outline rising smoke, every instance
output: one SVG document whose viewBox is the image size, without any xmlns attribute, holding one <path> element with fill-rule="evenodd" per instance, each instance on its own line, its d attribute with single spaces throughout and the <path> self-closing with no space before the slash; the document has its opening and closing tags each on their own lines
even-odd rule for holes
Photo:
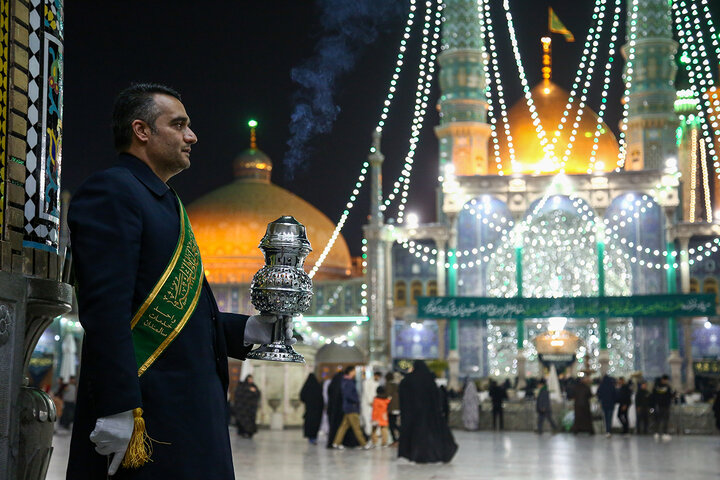
<svg viewBox="0 0 720 480">
<path fill-rule="evenodd" d="M 340 76 L 352 70 L 358 57 L 367 45 L 375 41 L 380 33 L 389 27 L 402 10 L 404 2 L 393 0 L 317 0 L 321 24 L 320 38 L 314 50 L 313 56 L 291 71 L 291 79 L 300 86 L 293 96 L 294 107 L 291 114 L 288 150 L 284 159 L 287 177 L 292 178 L 297 170 L 303 163 L 309 152 L 308 142 L 315 136 L 329 132 L 341 108 L 335 102 L 335 88 Z"/>
</svg>

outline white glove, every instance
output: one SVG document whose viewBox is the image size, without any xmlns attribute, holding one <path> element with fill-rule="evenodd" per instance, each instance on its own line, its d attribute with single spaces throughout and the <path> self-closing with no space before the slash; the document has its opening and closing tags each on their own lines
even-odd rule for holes
<svg viewBox="0 0 720 480">
<path fill-rule="evenodd" d="M 125 455 L 134 427 L 134 419 L 133 410 L 127 411 L 97 419 L 94 429 L 88 438 L 95 444 L 95 450 L 102 455 L 113 455 L 108 471 L 109 476 L 115 475 Z"/>
<path fill-rule="evenodd" d="M 277 322 L 284 322 L 285 336 L 285 344 L 289 345 L 293 345 L 298 341 L 293 336 L 293 318 L 289 316 L 261 315 L 253 315 L 248 318 L 244 333 L 244 342 L 247 344 L 268 344 L 272 342 L 273 323 Z"/>
</svg>

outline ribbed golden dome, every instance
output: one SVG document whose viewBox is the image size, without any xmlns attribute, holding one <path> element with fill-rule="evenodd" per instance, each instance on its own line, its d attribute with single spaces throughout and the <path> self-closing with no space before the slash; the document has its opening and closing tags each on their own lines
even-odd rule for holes
<svg viewBox="0 0 720 480">
<path fill-rule="evenodd" d="M 264 234 L 268 223 L 284 215 L 291 215 L 306 227 L 308 236 L 313 248 L 305 263 L 306 272 L 312 267 L 332 235 L 335 225 L 321 212 L 303 199 L 269 181 L 272 164 L 267 156 L 257 149 L 251 149 L 240 154 L 234 163 L 237 178 L 234 182 L 211 192 L 189 205 L 187 211 L 200 250 L 208 281 L 214 284 L 249 283 L 253 276 L 265 262 L 258 245 Z M 349 250 L 343 237 L 339 236 L 315 278 L 345 278 L 351 274 L 351 259 Z"/>
<path fill-rule="evenodd" d="M 497 128 L 503 174 L 520 173 L 535 173 L 550 174 L 559 172 L 560 168 L 559 164 L 564 156 L 577 114 L 578 98 L 574 101 L 562 130 L 557 131 L 570 94 L 551 81 L 547 87 L 543 82 L 532 89 L 532 97 L 542 126 L 550 143 L 555 135 L 558 139 L 554 151 L 555 159 L 546 160 L 545 155 L 525 99 L 519 100 L 507 113 L 515 152 L 516 164 L 513 172 L 507 141 L 502 123 L 498 121 Z M 564 168 L 565 173 L 587 173 L 593 147 L 598 116 L 586 105 L 578 122 L 578 127 L 570 154 Z M 607 125 L 603 121 L 598 139 L 598 147 L 595 159 L 595 171 L 610 171 L 615 168 L 619 150 L 618 142 Z M 491 146 L 491 158 L 495 157 Z"/>
</svg>

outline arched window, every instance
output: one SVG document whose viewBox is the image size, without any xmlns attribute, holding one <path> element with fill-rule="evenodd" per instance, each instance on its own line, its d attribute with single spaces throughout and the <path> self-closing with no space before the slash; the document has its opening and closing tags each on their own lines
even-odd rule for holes
<svg viewBox="0 0 720 480">
<path fill-rule="evenodd" d="M 410 287 L 411 293 L 411 304 L 415 307 L 417 304 L 417 298 L 423 295 L 422 284 L 420 280 L 413 280 Z"/>
<path fill-rule="evenodd" d="M 692 293 L 700 293 L 700 286 L 698 280 L 695 278 L 690 278 L 689 287 L 689 292 Z"/>
<path fill-rule="evenodd" d="M 716 300 L 716 304 L 719 303 L 718 294 L 718 282 L 716 278 L 709 277 L 705 279 L 703 283 L 703 293 L 711 293 L 715 295 Z"/>
<path fill-rule="evenodd" d="M 437 281 L 433 280 L 430 280 L 427 285 L 427 296 L 437 296 L 438 294 Z"/>
<path fill-rule="evenodd" d="M 403 281 L 396 281 L 394 289 L 394 305 L 397 307 L 405 307 L 407 304 L 407 292 L 406 283 Z"/>
</svg>

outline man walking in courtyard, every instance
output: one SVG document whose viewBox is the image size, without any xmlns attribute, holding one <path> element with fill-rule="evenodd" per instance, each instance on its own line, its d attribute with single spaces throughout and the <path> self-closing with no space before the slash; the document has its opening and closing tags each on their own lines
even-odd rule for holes
<svg viewBox="0 0 720 480">
<path fill-rule="evenodd" d="M 332 446 L 337 449 L 343 449 L 344 447 L 342 443 L 348 428 L 351 428 L 361 448 L 367 448 L 369 445 L 366 441 L 360 425 L 359 410 L 360 402 L 355 382 L 356 371 L 354 366 L 347 366 L 344 371 L 344 377 L 342 381 L 342 403 L 344 415 L 342 422 L 334 438 Z"/>
<path fill-rule="evenodd" d="M 77 405 L 67 473 L 68 480 L 127 479 L 235 479 L 227 422 L 228 355 L 242 359 L 254 343 L 268 343 L 273 321 L 283 321 L 287 334 L 291 319 L 220 313 L 204 274 L 200 254 L 183 205 L 166 181 L 190 166 L 190 152 L 197 139 L 178 92 L 158 84 L 137 84 L 126 89 L 117 97 L 113 115 L 113 134 L 119 158 L 117 166 L 93 175 L 76 191 L 68 216 L 78 285 L 79 319 L 85 331 Z"/>
</svg>

